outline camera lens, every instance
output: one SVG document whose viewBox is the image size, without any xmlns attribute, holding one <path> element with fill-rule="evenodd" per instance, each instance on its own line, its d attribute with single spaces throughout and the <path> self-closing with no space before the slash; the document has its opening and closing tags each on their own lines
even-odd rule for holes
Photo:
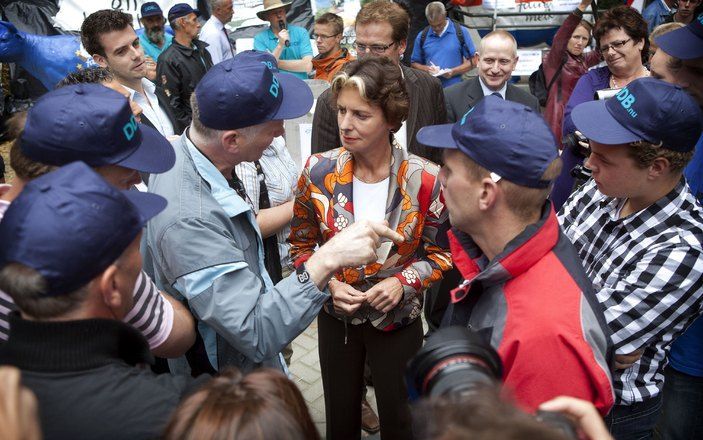
<svg viewBox="0 0 703 440">
<path fill-rule="evenodd" d="M 427 340 L 425 345 L 409 363 L 406 375 L 410 397 L 414 399 L 421 397 L 430 397 L 450 395 L 462 395 L 470 393 L 478 388 L 486 386 L 494 386 L 502 378 L 502 364 L 496 351 L 476 333 L 462 327 L 456 326 L 441 329 L 433 333 Z"/>
</svg>

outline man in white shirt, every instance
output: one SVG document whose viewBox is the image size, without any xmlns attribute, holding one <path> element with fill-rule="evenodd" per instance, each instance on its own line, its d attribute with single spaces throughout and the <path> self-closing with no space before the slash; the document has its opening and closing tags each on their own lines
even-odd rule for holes
<svg viewBox="0 0 703 440">
<path fill-rule="evenodd" d="M 211 11 L 211 15 L 207 22 L 203 25 L 198 38 L 208 44 L 207 49 L 211 56 L 214 64 L 233 57 L 234 51 L 228 36 L 225 24 L 231 21 L 233 14 L 233 4 L 232 0 L 207 0 Z"/>
<path fill-rule="evenodd" d="M 102 67 L 109 68 L 116 80 L 124 86 L 129 92 L 132 100 L 138 104 L 143 110 L 141 122 L 154 128 L 166 137 L 181 134 L 175 132 L 175 118 L 168 104 L 167 97 L 157 90 L 154 84 L 146 78 L 146 63 L 144 53 L 139 40 L 132 26 L 132 21 L 130 16 L 119 11 L 109 10 L 101 10 L 90 15 L 84 20 L 81 30 L 81 36 L 84 47 L 92 55 L 95 62 Z"/>
</svg>

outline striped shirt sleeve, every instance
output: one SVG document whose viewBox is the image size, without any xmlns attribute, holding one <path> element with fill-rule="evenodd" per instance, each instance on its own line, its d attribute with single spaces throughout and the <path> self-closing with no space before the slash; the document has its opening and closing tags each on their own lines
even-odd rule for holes
<svg viewBox="0 0 703 440">
<path fill-rule="evenodd" d="M 174 314 L 172 305 L 162 295 L 156 286 L 146 273 L 142 271 L 137 280 L 133 294 L 134 302 L 132 310 L 125 316 L 124 321 L 139 330 L 147 340 L 151 349 L 158 347 L 166 341 L 171 332 L 173 326 Z"/>
</svg>

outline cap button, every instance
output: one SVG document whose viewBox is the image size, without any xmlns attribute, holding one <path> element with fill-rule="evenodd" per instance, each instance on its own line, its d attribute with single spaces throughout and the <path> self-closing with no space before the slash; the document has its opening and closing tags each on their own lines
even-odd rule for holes
<svg viewBox="0 0 703 440">
<path fill-rule="evenodd" d="M 42 192 L 47 192 L 51 189 L 51 185 L 47 183 L 43 183 L 39 186 L 39 190 Z"/>
<path fill-rule="evenodd" d="M 231 72 L 232 70 L 232 66 L 228 64 L 228 65 L 224 67 L 224 70 L 227 72 Z"/>
<path fill-rule="evenodd" d="M 85 93 L 84 92 L 82 88 L 76 88 L 75 90 L 75 94 L 81 95 Z"/>
</svg>

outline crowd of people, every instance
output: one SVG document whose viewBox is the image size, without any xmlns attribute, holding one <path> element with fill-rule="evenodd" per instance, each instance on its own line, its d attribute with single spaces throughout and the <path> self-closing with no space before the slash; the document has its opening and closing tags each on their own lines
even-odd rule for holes
<svg viewBox="0 0 703 440">
<path fill-rule="evenodd" d="M 158 2 L 142 3 L 139 36 L 128 13 L 102 9 L 84 18 L 80 41 L 98 66 L 72 72 L 27 111 L 14 114 L 7 124 L 13 181 L 0 187 L 0 438 L 351 439 L 379 431 L 382 439 L 544 438 L 637 439 L 683 439 L 703 436 L 703 217 L 703 20 L 698 1 L 655 1 L 641 13 L 626 5 L 604 10 L 593 22 L 583 19 L 593 0 L 582 0 L 558 30 L 542 65 L 546 98 L 542 101 L 512 80 L 518 59 L 516 38 L 504 29 L 486 33 L 475 46 L 467 29 L 448 17 L 445 2 L 425 2 L 426 26 L 411 34 L 409 7 L 387 0 L 366 1 L 354 21 L 354 45 L 342 48 L 343 20 L 330 11 L 318 16 L 311 31 L 288 24 L 289 1 L 266 0 L 257 15 L 270 25 L 254 37 L 254 50 L 237 51 L 225 27 L 233 15 L 233 0 L 209 0 L 210 19 L 183 2 L 164 12 Z M 290 378 L 291 342 L 316 319 L 327 432 L 318 432 L 301 393 Z M 423 303 L 431 299 L 433 310 L 424 309 L 431 332 L 458 328 L 469 334 L 467 345 L 432 341 L 439 355 L 416 381 L 408 372 L 423 347 Z M 285 144 L 283 122 L 314 112 L 310 155 L 299 169 Z M 330 83 L 316 101 L 306 78 Z M 374 386 L 378 417 L 366 400 L 367 386 Z"/>
</svg>

